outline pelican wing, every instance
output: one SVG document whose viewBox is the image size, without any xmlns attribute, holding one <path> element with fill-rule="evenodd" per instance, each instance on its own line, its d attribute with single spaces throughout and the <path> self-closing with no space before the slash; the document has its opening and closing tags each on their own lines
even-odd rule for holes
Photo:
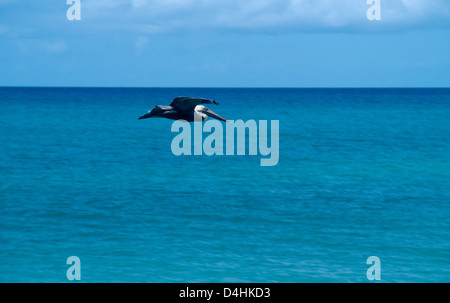
<svg viewBox="0 0 450 303">
<path fill-rule="evenodd" d="M 178 97 L 174 99 L 170 105 L 171 106 L 177 110 L 180 111 L 186 112 L 190 112 L 194 111 L 194 110 L 197 105 L 204 104 L 214 104 L 218 105 L 219 104 L 217 101 L 208 99 L 201 98 L 187 97 Z"/>
</svg>

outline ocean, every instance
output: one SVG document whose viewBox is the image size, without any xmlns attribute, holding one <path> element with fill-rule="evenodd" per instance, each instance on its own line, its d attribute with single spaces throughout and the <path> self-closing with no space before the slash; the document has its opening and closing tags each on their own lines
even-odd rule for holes
<svg viewBox="0 0 450 303">
<path fill-rule="evenodd" d="M 450 282 L 450 89 L 292 89 L 226 88 L 0 88 L 0 282 L 67 282 L 68 258 L 76 255 L 80 260 L 81 282 L 369 282 L 367 258 L 374 256 L 379 258 L 380 282 Z M 274 166 L 260 166 L 261 155 L 188 155 L 176 156 L 171 152 L 171 142 L 178 133 L 170 132 L 173 121 L 165 119 L 136 119 L 157 104 L 168 105 L 174 97 L 184 95 L 215 99 L 221 104 L 206 106 L 229 120 L 279 120 L 279 163 Z"/>
</svg>

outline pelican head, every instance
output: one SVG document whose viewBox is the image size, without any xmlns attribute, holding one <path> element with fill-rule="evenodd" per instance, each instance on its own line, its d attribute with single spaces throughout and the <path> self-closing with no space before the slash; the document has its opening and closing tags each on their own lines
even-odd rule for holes
<svg viewBox="0 0 450 303">
<path fill-rule="evenodd" d="M 194 110 L 195 115 L 197 115 L 201 117 L 202 121 L 204 121 L 208 119 L 208 117 L 212 117 L 219 120 L 226 122 L 228 122 L 229 121 L 220 116 L 209 109 L 202 105 L 197 105 Z"/>
</svg>

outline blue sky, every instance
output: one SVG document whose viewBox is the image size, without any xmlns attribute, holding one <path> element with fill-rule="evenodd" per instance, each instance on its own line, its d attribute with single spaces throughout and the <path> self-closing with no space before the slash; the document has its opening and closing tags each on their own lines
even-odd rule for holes
<svg viewBox="0 0 450 303">
<path fill-rule="evenodd" d="M 450 0 L 381 0 L 381 21 L 369 21 L 365 15 L 370 5 L 361 0 L 81 0 L 81 21 L 68 21 L 66 0 L 38 1 L 0 0 L 0 86 L 52 86 L 201 87 L 450 87 Z"/>
</svg>

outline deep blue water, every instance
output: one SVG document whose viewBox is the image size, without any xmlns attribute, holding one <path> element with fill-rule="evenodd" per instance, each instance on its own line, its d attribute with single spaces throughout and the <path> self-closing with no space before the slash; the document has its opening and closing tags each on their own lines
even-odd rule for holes
<svg viewBox="0 0 450 303">
<path fill-rule="evenodd" d="M 78 256 L 81 260 L 81 282 L 366 282 L 367 258 L 375 255 L 381 259 L 381 282 L 450 282 L 450 89 L 150 89 L 0 88 L 0 282 L 66 282 L 67 257 Z M 280 158 L 277 166 L 260 167 L 260 156 L 173 156 L 170 143 L 176 134 L 170 131 L 172 121 L 164 119 L 136 120 L 156 104 L 168 104 L 179 94 L 217 99 L 222 104 L 209 107 L 229 120 L 280 120 Z"/>
</svg>

